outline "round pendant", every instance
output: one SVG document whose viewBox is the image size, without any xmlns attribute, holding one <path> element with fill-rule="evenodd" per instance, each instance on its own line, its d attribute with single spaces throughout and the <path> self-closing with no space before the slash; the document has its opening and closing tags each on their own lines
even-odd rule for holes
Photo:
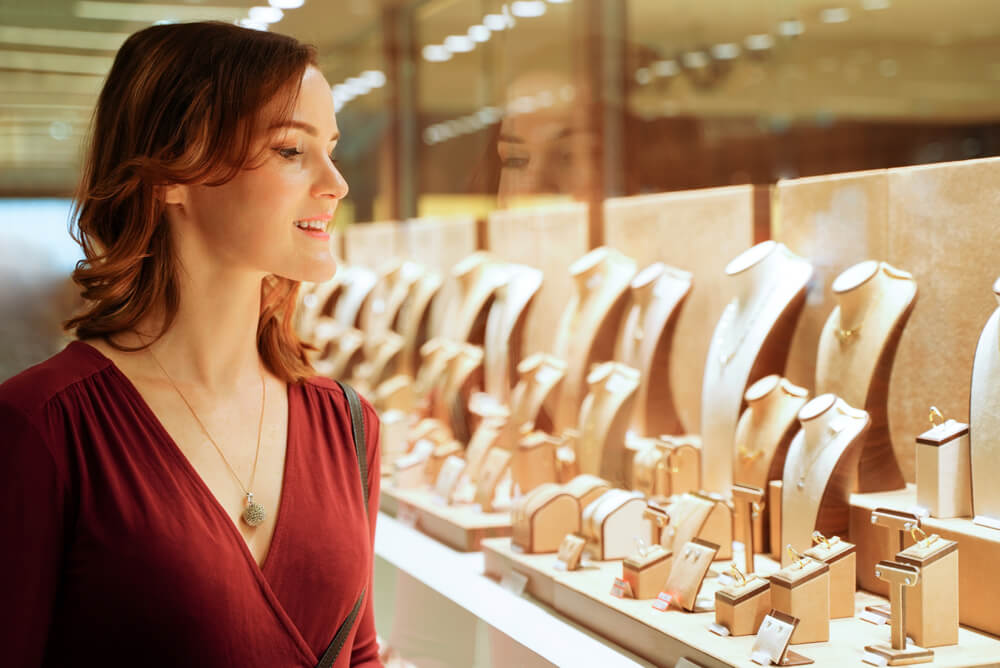
<svg viewBox="0 0 1000 668">
<path fill-rule="evenodd" d="M 255 527 L 263 523 L 267 517 L 263 506 L 253 501 L 252 493 L 247 496 L 246 506 L 241 516 L 244 522 L 251 527 Z"/>
<path fill-rule="evenodd" d="M 800 478 L 796 485 L 799 490 L 803 489 L 805 486 L 805 482 L 804 478 Z"/>
</svg>

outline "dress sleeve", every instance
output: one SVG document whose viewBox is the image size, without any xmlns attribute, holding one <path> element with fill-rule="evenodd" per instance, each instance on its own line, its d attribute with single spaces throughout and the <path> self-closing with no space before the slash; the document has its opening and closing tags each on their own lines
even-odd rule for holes
<svg viewBox="0 0 1000 668">
<path fill-rule="evenodd" d="M 63 552 L 64 514 L 67 485 L 65 471 L 59 468 L 48 444 L 28 417 L 9 404 L 0 401 L 0 505 L 4 518 L 5 549 L 0 550 L 0 640 L 5 666 L 12 668 L 37 667 L 43 664 L 49 630 L 54 611 Z"/>
<path fill-rule="evenodd" d="M 378 657 L 379 649 L 377 642 L 373 608 L 374 566 L 374 540 L 376 521 L 378 515 L 381 473 L 380 468 L 380 420 L 368 401 L 363 401 L 366 438 L 367 443 L 369 486 L 369 516 L 370 534 L 373 548 L 372 561 L 369 565 L 369 577 L 366 600 L 352 647 L 350 666 L 355 667 L 368 667 L 383 666 Z"/>
</svg>

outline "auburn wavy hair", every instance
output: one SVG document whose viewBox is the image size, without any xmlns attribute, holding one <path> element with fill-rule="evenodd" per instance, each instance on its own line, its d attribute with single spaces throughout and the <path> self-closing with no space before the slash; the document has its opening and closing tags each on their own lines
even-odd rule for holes
<svg viewBox="0 0 1000 668">
<path fill-rule="evenodd" d="M 261 128 L 290 118 L 306 67 L 317 64 L 316 49 L 287 36 L 243 28 L 220 21 L 152 26 L 130 36 L 118 52 L 98 99 L 87 154 L 74 206 L 72 234 L 85 253 L 72 275 L 87 303 L 83 311 L 63 324 L 81 339 L 101 337 L 120 350 L 142 350 L 152 342 L 130 349 L 113 342 L 109 336 L 131 329 L 154 309 L 162 309 L 163 322 L 153 341 L 168 330 L 176 316 L 180 302 L 176 261 L 160 191 L 166 184 L 224 184 L 255 161 L 254 140 Z M 312 347 L 299 340 L 292 327 L 299 282 L 272 275 L 262 282 L 261 308 L 257 332 L 258 349 L 269 371 L 290 383 L 314 374 L 306 353 Z M 262 118 L 265 105 L 284 98 L 278 118 Z"/>
</svg>

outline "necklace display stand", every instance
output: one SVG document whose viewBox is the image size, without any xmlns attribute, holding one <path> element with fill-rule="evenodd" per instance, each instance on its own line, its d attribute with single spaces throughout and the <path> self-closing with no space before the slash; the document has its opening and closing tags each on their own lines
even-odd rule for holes
<svg viewBox="0 0 1000 668">
<path fill-rule="evenodd" d="M 401 369 L 411 377 L 416 377 L 419 364 L 419 351 L 429 338 L 431 304 L 438 294 L 442 284 L 442 278 L 438 273 L 426 272 L 421 275 L 411 289 L 410 294 L 400 307 L 398 318 L 399 333 L 403 336 L 404 344 L 401 359 Z"/>
<path fill-rule="evenodd" d="M 392 260 L 383 269 L 380 280 L 375 285 L 362 313 L 362 329 L 368 337 L 365 352 L 368 359 L 372 358 L 374 354 L 370 349 L 384 332 L 398 331 L 400 309 L 423 272 L 419 265 L 408 261 L 397 260 Z"/>
<path fill-rule="evenodd" d="M 783 371 L 788 351 L 788 344 L 805 300 L 806 286 L 813 272 L 810 262 L 793 254 L 783 244 L 767 241 L 754 246 L 738 256 L 726 266 L 725 273 L 731 280 L 736 298 L 725 308 L 713 335 L 705 368 L 702 390 L 701 428 L 702 450 L 702 484 L 706 490 L 728 494 L 733 482 L 733 467 L 723 462 L 731 462 L 735 434 L 746 388 L 759 378 Z"/>
<path fill-rule="evenodd" d="M 360 316 L 369 297 L 377 281 L 377 277 L 374 271 L 363 267 L 354 266 L 344 269 L 342 280 L 344 287 L 334 309 L 334 319 L 345 327 L 359 328 L 360 324 Z"/>
<path fill-rule="evenodd" d="M 781 542 L 801 552 L 812 547 L 813 532 L 818 530 L 824 535 L 846 535 L 849 523 L 849 498 L 856 476 L 857 459 L 861 441 L 869 422 L 868 413 L 851 407 L 843 400 L 831 394 L 824 394 L 809 401 L 798 413 L 802 428 L 790 445 L 785 464 L 782 486 Z M 782 564 L 787 564 L 791 558 L 784 551 Z"/>
<path fill-rule="evenodd" d="M 312 285 L 311 289 L 302 295 L 298 331 L 305 340 L 311 340 L 316 324 L 320 317 L 332 318 L 337 300 L 343 288 L 340 271 L 328 281 Z"/>
<path fill-rule="evenodd" d="M 439 408 L 443 386 L 447 377 L 447 371 L 451 361 L 459 352 L 459 345 L 440 338 L 435 338 L 430 340 L 421 347 L 420 351 L 423 361 L 414 384 L 415 393 L 425 404 L 422 408 L 422 413 L 429 416 L 445 415 L 444 420 L 448 418 L 447 411 Z"/>
<path fill-rule="evenodd" d="M 1000 307 L 990 317 L 981 333 L 974 358 L 970 404 L 970 456 L 972 468 L 972 494 L 975 523 L 1000 530 L 1000 469 L 1000 382 L 996 382 L 1000 374 Z M 994 294 L 1000 303 L 1000 278 L 993 285 Z"/>
<path fill-rule="evenodd" d="M 526 358 L 516 367 L 520 377 L 510 396 L 510 416 L 499 440 L 501 446 L 513 451 L 523 430 L 527 427 L 552 433 L 553 425 L 553 412 L 551 408 L 556 402 L 566 370 L 566 365 L 563 361 L 549 355 L 539 353 Z"/>
<path fill-rule="evenodd" d="M 327 378 L 348 378 L 353 376 L 355 367 L 363 362 L 363 355 L 362 348 L 364 340 L 364 334 L 358 330 L 351 328 L 342 331 L 331 340 L 327 355 L 314 363 L 314 367 L 318 374 Z"/>
<path fill-rule="evenodd" d="M 614 353 L 615 337 L 626 307 L 628 287 L 637 270 L 636 262 L 617 251 L 606 247 L 600 247 L 589 252 L 574 262 L 569 269 L 574 282 L 574 292 L 561 316 L 552 353 L 567 363 L 566 377 L 557 407 L 555 425 L 556 431 L 575 426 L 582 399 L 587 391 L 586 378 L 592 364 L 612 360 Z"/>
<path fill-rule="evenodd" d="M 864 493 L 904 488 L 905 482 L 891 444 L 888 417 L 888 393 L 891 370 L 902 332 L 915 304 L 917 286 L 911 275 L 882 262 L 866 261 L 848 268 L 833 281 L 832 290 L 838 304 L 827 320 L 821 333 L 817 357 L 816 394 L 831 393 L 843 398 L 850 405 L 864 408 L 871 416 L 871 425 L 865 435 L 860 452 L 857 491 Z"/>
<path fill-rule="evenodd" d="M 630 428 L 640 435 L 682 434 L 684 429 L 674 404 L 670 375 L 670 352 L 677 319 L 682 305 L 691 288 L 692 277 L 690 273 L 655 262 L 637 274 L 630 284 L 630 302 L 616 347 L 615 360 L 640 371 L 641 380 Z"/>
<path fill-rule="evenodd" d="M 470 397 L 475 389 L 481 386 L 483 355 L 482 347 L 468 344 L 459 344 L 456 353 L 451 357 L 446 368 L 445 377 L 441 391 L 441 399 L 437 404 L 439 411 L 438 417 L 449 424 L 455 437 L 462 443 L 467 443 L 471 435 L 471 422 L 468 407 Z"/>
<path fill-rule="evenodd" d="M 620 363 L 606 362 L 596 367 L 588 376 L 587 380 L 590 390 L 581 407 L 579 425 L 580 436 L 576 446 L 576 456 L 580 472 L 598 475 L 615 485 L 625 486 L 625 476 L 626 452 L 624 444 L 626 431 L 639 382 L 639 372 Z"/>
<path fill-rule="evenodd" d="M 510 264 L 506 267 L 508 274 L 506 281 L 496 290 L 493 303 L 487 317 L 485 335 L 485 360 L 484 364 L 485 392 L 501 403 L 509 402 L 517 365 L 521 359 L 524 324 L 529 308 L 542 284 L 543 276 L 541 271 L 527 266 Z"/>
<path fill-rule="evenodd" d="M 482 345 L 484 341 L 487 315 L 496 290 L 508 280 L 508 272 L 504 264 L 496 260 L 484 251 L 477 251 L 456 264 L 452 270 L 452 275 L 457 292 L 450 301 L 448 310 L 442 323 L 441 334 L 453 341 Z"/>
<path fill-rule="evenodd" d="M 386 330 L 374 337 L 370 335 L 366 338 L 366 342 L 371 342 L 367 352 L 368 358 L 358 368 L 358 374 L 369 388 L 378 387 L 383 381 L 392 376 L 399 370 L 400 358 L 404 342 L 403 337 L 392 331 Z"/>
<path fill-rule="evenodd" d="M 738 423 L 735 438 L 734 481 L 738 484 L 764 488 L 770 480 L 781 479 L 788 447 L 799 429 L 798 414 L 807 401 L 808 391 L 777 375 L 768 375 L 749 387 L 744 396 L 747 406 Z"/>
</svg>

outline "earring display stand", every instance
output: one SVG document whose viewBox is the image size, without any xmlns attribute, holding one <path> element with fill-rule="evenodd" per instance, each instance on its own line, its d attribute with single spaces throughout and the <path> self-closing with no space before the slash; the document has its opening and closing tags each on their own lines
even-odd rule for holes
<svg viewBox="0 0 1000 668">
<path fill-rule="evenodd" d="M 670 595 L 673 602 L 679 607 L 690 612 L 695 609 L 698 594 L 707 573 L 718 552 L 718 545 L 695 538 L 677 549 L 669 577 L 664 587 L 664 591 Z"/>
<path fill-rule="evenodd" d="M 615 339 L 626 305 L 628 287 L 637 270 L 635 261 L 610 248 L 600 247 L 589 252 L 572 264 L 569 269 L 574 282 L 574 292 L 560 319 L 553 349 L 554 356 L 567 362 L 567 371 L 555 417 L 555 429 L 558 431 L 575 425 L 581 402 L 587 390 L 586 379 L 589 370 L 594 363 L 613 359 Z"/>
<path fill-rule="evenodd" d="M 656 262 L 638 273 L 630 284 L 630 301 L 616 346 L 615 360 L 639 370 L 641 380 L 630 428 L 640 434 L 683 434 L 684 429 L 675 406 L 670 381 L 670 353 L 677 320 L 684 301 L 690 291 L 692 277 L 690 273 Z"/>
<path fill-rule="evenodd" d="M 812 267 L 808 261 L 793 254 L 783 244 L 767 241 L 752 247 L 730 262 L 725 271 L 731 282 L 736 296 L 723 313 L 712 337 L 703 379 L 701 420 L 702 458 L 702 484 L 706 490 L 727 494 L 733 483 L 733 467 L 720 463 L 733 461 L 732 450 L 745 392 L 748 386 L 763 376 L 783 372 L 790 339 L 805 299 L 806 285 L 812 274 Z"/>
<path fill-rule="evenodd" d="M 846 535 L 849 524 L 850 493 L 856 478 L 858 447 L 868 423 L 868 414 L 851 407 L 843 400 L 830 394 L 824 394 L 808 402 L 798 413 L 802 428 L 791 444 L 786 459 L 782 485 L 781 541 L 800 551 L 811 548 L 813 532 L 818 530 L 825 535 Z M 788 563 L 787 555 L 783 555 L 783 563 Z"/>
<path fill-rule="evenodd" d="M 419 352 L 430 337 L 430 315 L 432 302 L 438 294 L 443 282 L 439 273 L 427 272 L 420 276 L 412 287 L 408 297 L 401 306 L 398 317 L 399 331 L 404 340 L 401 365 L 405 373 L 412 377 L 416 377 L 420 360 Z"/>
<path fill-rule="evenodd" d="M 716 504 L 714 500 L 704 496 L 690 493 L 686 493 L 677 498 L 675 502 L 666 508 L 667 512 L 670 517 L 670 522 L 661 539 L 665 547 L 676 550 L 701 535 L 706 523 Z"/>
<path fill-rule="evenodd" d="M 501 403 L 508 403 L 516 373 L 516 367 L 522 356 L 524 326 L 529 309 L 542 284 L 543 276 L 541 271 L 522 265 L 510 264 L 505 267 L 508 274 L 502 285 L 496 289 L 493 303 L 487 316 L 484 347 L 485 351 L 484 371 L 485 392 Z"/>
<path fill-rule="evenodd" d="M 608 362 L 598 366 L 589 374 L 587 380 L 590 390 L 580 409 L 579 429 L 580 436 L 576 446 L 576 454 L 580 472 L 598 475 L 614 484 L 621 485 L 626 484 L 625 467 L 626 453 L 624 445 L 626 431 L 639 382 L 639 372 L 619 363 Z"/>
<path fill-rule="evenodd" d="M 778 610 L 771 610 L 764 618 L 761 624 L 751 652 L 751 660 L 759 665 L 797 666 L 810 664 L 814 661 L 789 649 L 790 640 L 797 627 L 799 620 Z"/>
<path fill-rule="evenodd" d="M 892 447 L 888 419 L 888 395 L 891 370 L 903 329 L 913 309 L 917 293 L 917 286 L 911 275 L 882 262 L 866 261 L 851 267 L 838 276 L 831 286 L 838 304 L 822 328 L 817 355 L 816 394 L 831 393 L 870 413 L 871 424 L 862 441 L 857 486 L 859 493 L 904 488 L 905 482 Z"/>
<path fill-rule="evenodd" d="M 1000 487 L 997 483 L 1000 478 L 1000 384 L 996 380 L 1000 371 L 1000 307 L 990 317 L 983 329 L 977 345 L 973 366 L 970 406 L 970 454 L 972 466 L 972 492 L 975 515 L 974 521 L 978 524 L 1000 530 Z M 993 293 L 1000 304 L 1000 278 L 993 284 Z"/>
<path fill-rule="evenodd" d="M 876 567 L 876 576 L 889 584 L 890 598 L 890 607 L 892 611 L 891 626 L 891 644 L 879 643 L 865 647 L 866 655 L 864 661 L 876 665 L 905 665 L 931 662 L 934 655 L 933 651 L 907 644 L 905 629 L 906 588 L 915 586 L 920 578 L 919 569 L 911 565 L 889 561 L 881 561 Z M 873 660 L 868 659 L 868 654 L 874 655 Z"/>
<path fill-rule="evenodd" d="M 342 279 L 344 287 L 334 309 L 333 318 L 344 327 L 357 328 L 361 325 L 360 316 L 369 297 L 377 281 L 377 274 L 369 269 L 357 266 L 352 266 L 344 270 Z"/>
</svg>

